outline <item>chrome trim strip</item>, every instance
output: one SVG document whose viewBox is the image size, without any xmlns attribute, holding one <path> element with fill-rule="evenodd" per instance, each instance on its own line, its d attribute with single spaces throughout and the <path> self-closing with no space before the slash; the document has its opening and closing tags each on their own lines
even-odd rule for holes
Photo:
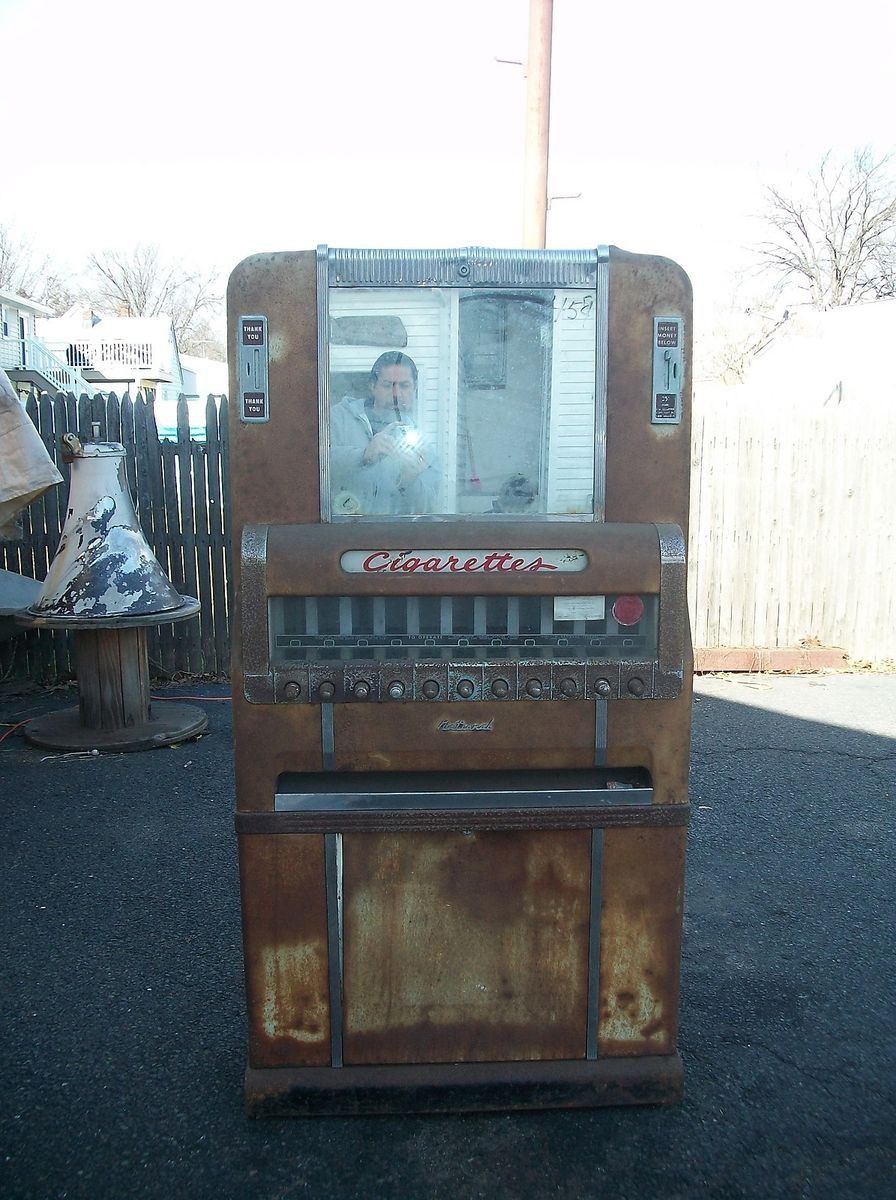
<svg viewBox="0 0 896 1200">
<path fill-rule="evenodd" d="M 472 246 L 458 248 L 401 250 L 385 249 L 331 248 L 328 253 L 328 283 L 330 287 L 363 286 L 379 287 L 450 286 L 469 288 L 481 287 L 569 287 L 594 288 L 599 263 L 606 261 L 606 247 L 590 250 L 523 250 Z"/>
<path fill-rule="evenodd" d="M 334 736 L 333 703 L 321 703 L 321 730 L 322 764 L 325 771 L 333 770 L 334 762 Z"/>
<path fill-rule="evenodd" d="M 608 730 L 607 732 L 608 714 L 608 701 L 598 696 L 595 700 L 595 766 L 602 767 L 606 765 Z"/>
<path fill-rule="evenodd" d="M 609 291 L 609 267 L 608 256 L 599 260 L 596 276 L 596 322 L 595 371 L 594 492 L 594 520 L 605 521 L 607 409 Z"/>
<path fill-rule="evenodd" d="M 591 842 L 591 879 L 588 958 L 588 984 L 586 1018 L 586 1060 L 596 1060 L 598 1056 L 598 1037 L 600 994 L 600 959 L 602 892 L 603 830 L 593 828 Z"/>
<path fill-rule="evenodd" d="M 579 808 L 638 807 L 651 806 L 653 798 L 653 789 L 648 787 L 620 787 L 600 789 L 583 789 L 564 791 L 542 790 L 526 792 L 514 791 L 478 793 L 454 792 L 431 793 L 418 791 L 387 791 L 375 793 L 345 790 L 333 791 L 278 792 L 275 797 L 275 811 L 282 812 L 391 812 L 408 810 L 427 811 L 467 811 L 508 809 L 521 810 L 551 808 L 560 809 Z"/>
<path fill-rule="evenodd" d="M 329 447 L 329 369 L 328 360 L 329 338 L 328 307 L 328 269 L 329 251 L 326 245 L 322 244 L 317 246 L 316 259 L 317 291 L 317 341 L 318 357 L 319 447 Z M 319 454 L 320 464 L 320 496 L 321 520 L 328 523 L 332 518 L 329 479 L 329 453 Z"/>
<path fill-rule="evenodd" d="M 331 1061 L 332 1067 L 341 1067 L 343 1063 L 343 956 L 342 834 L 325 834 L 325 876 L 327 907 L 327 934 Z"/>
<path fill-rule="evenodd" d="M 518 514 L 502 514 L 489 513 L 455 514 L 426 514 L 425 521 L 436 523 L 505 523 L 510 524 L 519 523 L 520 518 Z M 592 513 L 567 514 L 569 513 L 547 514 L 527 514 L 525 518 L 527 523 L 582 523 L 593 522 L 595 518 Z M 349 523 L 382 522 L 383 518 L 382 514 L 357 515 L 349 516 L 334 514 L 331 522 L 335 524 Z M 388 519 L 389 523 L 407 524 L 421 521 L 420 516 L 409 514 L 389 514 Z"/>
</svg>

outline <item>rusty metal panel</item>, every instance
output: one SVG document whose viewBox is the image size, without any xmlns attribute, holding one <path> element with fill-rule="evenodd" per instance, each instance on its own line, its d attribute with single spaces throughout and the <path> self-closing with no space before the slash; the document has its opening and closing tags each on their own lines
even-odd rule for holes
<svg viewBox="0 0 896 1200">
<path fill-rule="evenodd" d="M 234 690 L 232 702 L 234 733 L 234 755 L 237 809 L 241 811 L 264 811 L 273 809 L 277 778 L 283 770 L 316 771 L 322 769 L 321 718 L 319 709 L 301 705 L 259 705 L 248 703 L 238 691 Z"/>
<path fill-rule="evenodd" d="M 352 574 L 351 591 L 357 594 L 458 594 L 484 592 L 527 594 L 578 594 L 627 592 L 656 593 L 661 585 L 657 530 L 653 524 L 634 525 L 595 523 L 501 522 L 479 521 L 473 523 L 415 520 L 412 544 L 436 549 L 475 550 L 484 546 L 515 548 L 582 548 L 588 556 L 584 569 L 566 573 L 551 572 L 463 571 L 441 572 L 394 570 Z M 268 595 L 337 595 L 345 591 L 347 575 L 340 563 L 343 552 L 354 549 L 407 548 L 409 530 L 399 522 L 365 522 L 361 524 L 271 524 L 266 531 L 265 585 Z M 309 562 L 316 564 L 313 574 L 306 569 Z"/>
<path fill-rule="evenodd" d="M 330 1065 L 330 1036 L 324 836 L 311 834 L 241 835 L 239 843 L 250 1062 L 251 1067 L 320 1066 Z"/>
<path fill-rule="evenodd" d="M 608 704 L 606 763 L 615 767 L 647 767 L 654 786 L 654 804 L 687 804 L 690 757 L 690 732 L 692 709 L 692 674 L 689 666 L 684 675 L 682 694 L 673 700 L 657 700 L 644 704 Z"/>
<path fill-rule="evenodd" d="M 235 555 L 232 569 L 238 573 L 238 554 L 243 525 L 263 521 L 318 522 L 320 515 L 317 384 L 318 365 L 315 251 L 258 254 L 245 260 L 231 272 L 228 289 L 230 396 L 239 397 L 238 358 L 236 342 L 237 317 L 262 312 L 268 319 L 270 422 L 246 425 L 240 421 L 234 405 L 229 406 L 231 525 Z M 305 381 L 313 401 L 297 403 L 297 380 Z"/>
<path fill-rule="evenodd" d="M 349 834 L 343 838 L 344 954 L 344 1062 L 348 1064 L 514 1061 L 581 1059 L 585 1058 L 591 837 L 588 831 L 417 834 Z"/>
<path fill-rule="evenodd" d="M 610 301 L 608 317 L 608 368 L 606 518 L 608 522 L 671 522 L 681 527 L 687 540 L 689 491 L 691 403 L 691 380 L 686 369 L 682 389 L 682 422 L 677 425 L 654 425 L 649 422 L 653 362 L 651 352 L 654 318 L 657 314 L 684 319 L 683 347 L 685 363 L 692 362 L 692 294 L 690 282 L 681 267 L 667 259 L 630 253 L 612 246 L 610 253 Z"/>
<path fill-rule="evenodd" d="M 592 766 L 594 761 L 594 702 L 569 701 L 562 704 L 528 705 L 525 720 L 519 706 L 485 701 L 469 707 L 461 703 L 352 706 L 340 706 L 334 710 L 335 754 L 334 765 L 337 770 L 392 770 L 513 769 Z"/>
<path fill-rule="evenodd" d="M 598 1044 L 599 1056 L 671 1054 L 676 1044 L 685 833 L 683 828 L 664 829 L 605 829 L 604 834 Z"/>
</svg>

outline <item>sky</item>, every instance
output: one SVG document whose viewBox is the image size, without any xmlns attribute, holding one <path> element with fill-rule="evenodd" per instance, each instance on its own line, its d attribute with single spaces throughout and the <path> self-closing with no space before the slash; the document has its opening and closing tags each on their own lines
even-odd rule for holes
<svg viewBox="0 0 896 1200">
<path fill-rule="evenodd" d="M 526 55 L 528 0 L 216 0 L 0 0 L 0 48 L 6 69 L 4 180 L 0 185 L 0 222 L 73 271 L 93 252 L 156 241 L 170 257 L 226 274 L 251 252 L 331 246 L 521 245 L 525 78 L 522 63 Z M 612 5 L 598 0 L 554 0 L 548 247 L 587 247 L 605 243 L 675 258 L 692 275 L 698 308 L 725 296 L 761 236 L 762 187 L 802 177 L 828 150 L 845 155 L 867 144 L 881 155 L 895 149 L 891 69 L 896 7 L 866 0 L 842 4 L 760 0 L 738 5 L 698 0 L 646 0 Z"/>
</svg>

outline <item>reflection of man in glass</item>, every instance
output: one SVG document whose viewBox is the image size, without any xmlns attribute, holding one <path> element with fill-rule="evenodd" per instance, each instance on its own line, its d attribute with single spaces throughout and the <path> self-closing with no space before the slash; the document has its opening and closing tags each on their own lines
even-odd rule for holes
<svg viewBox="0 0 896 1200">
<path fill-rule="evenodd" d="M 433 511 L 439 479 L 438 471 L 430 463 L 414 421 L 418 372 L 413 359 L 399 351 L 390 351 L 380 355 L 371 369 L 367 385 L 367 398 L 346 396 L 332 408 L 330 418 L 330 472 L 334 514 L 424 514 Z"/>
</svg>

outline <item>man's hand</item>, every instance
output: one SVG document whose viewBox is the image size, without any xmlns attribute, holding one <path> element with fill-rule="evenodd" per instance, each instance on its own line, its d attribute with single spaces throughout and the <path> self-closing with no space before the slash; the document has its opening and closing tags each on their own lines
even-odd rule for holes
<svg viewBox="0 0 896 1200">
<path fill-rule="evenodd" d="M 384 428 L 372 437 L 362 456 L 362 463 L 370 465 L 385 457 L 393 455 L 399 450 L 396 439 L 401 426 L 400 422 L 395 421 Z"/>
<path fill-rule="evenodd" d="M 428 465 L 427 459 L 423 452 L 417 448 L 403 447 L 398 452 L 401 458 L 401 468 L 398 482 L 401 487 L 406 487 L 413 483 Z"/>
</svg>

